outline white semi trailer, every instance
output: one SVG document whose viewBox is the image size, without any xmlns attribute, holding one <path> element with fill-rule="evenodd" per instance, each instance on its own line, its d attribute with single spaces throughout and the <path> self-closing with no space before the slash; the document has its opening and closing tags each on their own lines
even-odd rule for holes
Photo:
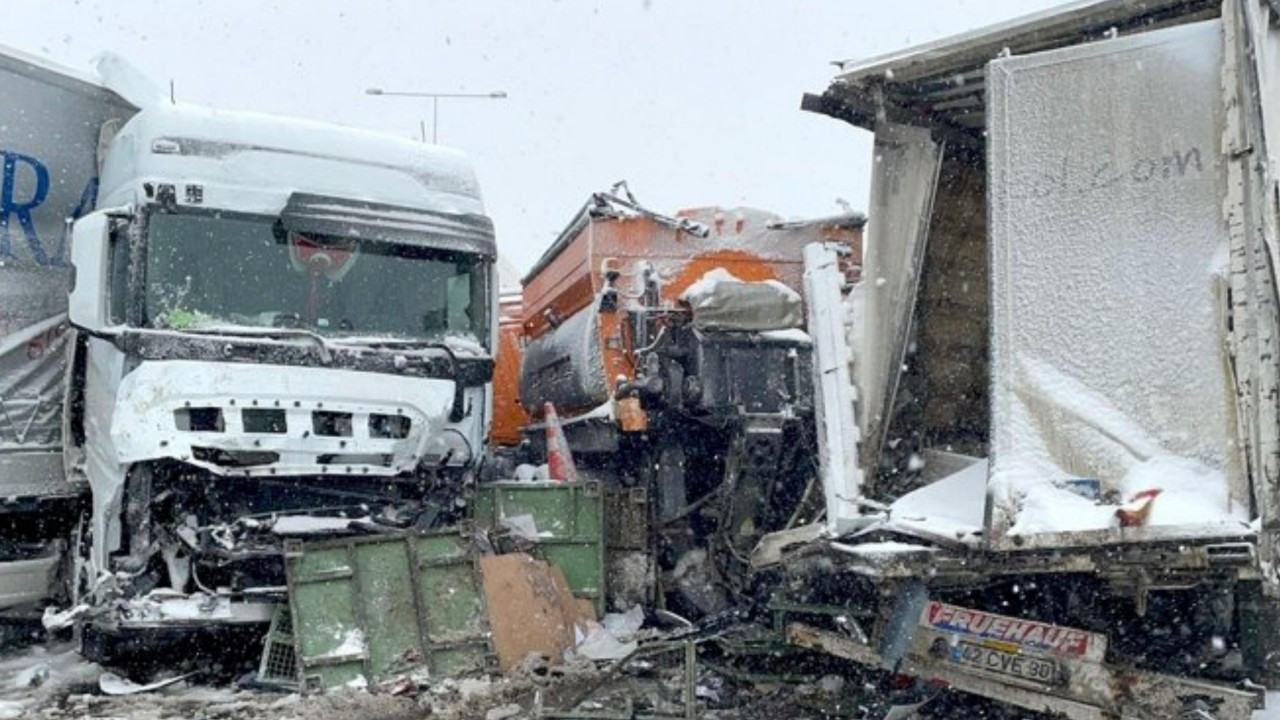
<svg viewBox="0 0 1280 720">
<path fill-rule="evenodd" d="M 0 606 L 10 608 L 40 601 L 48 596 L 86 494 L 84 484 L 72 483 L 64 472 L 62 426 L 69 329 L 66 313 L 71 278 L 69 221 L 93 211 L 99 193 L 98 147 L 103 128 L 117 127 L 136 112 L 135 107 L 87 75 L 55 67 L 42 60 L 7 49 L 0 53 L 0 80 L 9 99 L 0 110 L 0 151 L 4 160 L 0 186 L 0 493 L 5 499 L 0 517 Z"/>
<path fill-rule="evenodd" d="M 119 636 L 266 621 L 285 593 L 282 544 L 290 536 L 432 527 L 451 521 L 456 493 L 477 473 L 488 431 L 496 321 L 495 243 L 470 164 L 455 151 L 331 125 L 176 104 L 114 57 L 100 63 L 100 78 L 79 75 L 10 51 L 0 54 L 0 84 L 5 94 L 0 140 L 5 159 L 0 236 L 0 341 L 4 412 L 0 416 L 0 496 L 20 546 L 9 555 L 6 604 L 37 601 L 59 590 L 70 609 L 45 624 L 81 623 L 90 653 L 107 651 Z"/>
<path fill-rule="evenodd" d="M 846 63 L 826 92 L 806 97 L 803 106 L 875 133 L 875 159 L 862 285 L 844 289 L 832 248 L 810 247 L 806 269 L 827 509 L 825 525 L 769 538 L 757 564 L 781 561 L 792 574 L 790 608 L 832 606 L 791 623 L 792 641 L 1032 710 L 1080 718 L 1246 717 L 1280 677 L 1280 585 L 1275 556 L 1280 522 L 1280 354 L 1276 288 L 1280 49 L 1277 6 L 1255 0 L 1089 0 L 889 56 Z"/>
</svg>

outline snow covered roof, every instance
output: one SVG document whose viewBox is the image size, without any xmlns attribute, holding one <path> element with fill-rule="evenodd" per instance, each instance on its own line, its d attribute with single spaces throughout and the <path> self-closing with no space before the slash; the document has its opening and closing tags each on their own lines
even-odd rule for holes
<svg viewBox="0 0 1280 720">
<path fill-rule="evenodd" d="M 156 103 L 143 108 L 121 131 L 112 145 L 133 144 L 132 152 L 111 155 L 102 175 L 105 197 L 136 178 L 175 176 L 183 180 L 198 177 L 207 185 L 249 190 L 278 189 L 285 195 L 298 192 L 376 202 L 450 214 L 484 214 L 480 191 L 471 164 L 461 152 L 364 130 L 301 119 L 246 112 L 225 111 L 184 104 Z"/>
<path fill-rule="evenodd" d="M 1127 34 L 1218 16 L 1220 3 L 1215 0 L 1082 0 L 984 28 L 869 59 L 836 63 L 842 70 L 822 95 L 805 94 L 801 109 L 825 114 L 871 130 L 882 112 L 889 120 L 944 128 L 958 138 L 976 138 L 985 125 L 985 70 L 987 62 L 1003 53 L 1024 54 L 1102 39 L 1111 33 Z"/>
<path fill-rule="evenodd" d="M 855 229 L 863 227 L 867 220 L 864 214 L 853 211 L 823 218 L 792 220 L 782 220 L 772 212 L 748 207 L 727 208 L 715 206 L 690 208 L 679 211 L 674 217 L 655 212 L 637 202 L 622 182 L 611 191 L 593 193 L 555 240 L 523 278 L 525 284 L 550 264 L 592 221 L 644 217 L 674 229 L 681 230 L 699 238 L 706 238 L 718 233 L 724 224 L 744 223 L 748 226 L 772 229 L 798 229 L 808 227 L 828 227 Z M 625 192 L 626 198 L 619 195 L 618 190 Z"/>
<path fill-rule="evenodd" d="M 775 222 L 768 225 L 772 229 L 796 229 L 808 227 L 833 227 L 853 229 L 863 228 L 867 222 L 867 217 L 863 212 L 851 211 L 835 215 L 815 218 L 805 218 Z"/>
<path fill-rule="evenodd" d="M 598 192 L 593 194 L 524 277 L 522 281 L 525 285 L 554 260 L 590 222 L 600 219 L 616 219 L 645 217 L 677 229 L 683 230 L 699 237 L 706 237 L 710 231 L 705 225 L 689 219 L 672 217 L 652 211 L 636 202 L 633 197 L 623 198 L 612 192 Z M 614 188 L 625 188 L 624 182 Z"/>
<path fill-rule="evenodd" d="M 90 92 L 100 92 L 116 104 L 123 106 L 127 104 L 111 90 L 95 75 L 58 64 L 46 58 L 32 54 L 4 45 L 0 45 L 0 68 L 29 77 L 37 77 L 41 82 L 64 87 L 83 93 Z"/>
</svg>

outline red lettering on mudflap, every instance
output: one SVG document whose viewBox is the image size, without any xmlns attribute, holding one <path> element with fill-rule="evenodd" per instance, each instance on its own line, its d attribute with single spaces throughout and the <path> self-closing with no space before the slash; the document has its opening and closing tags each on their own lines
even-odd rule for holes
<svg viewBox="0 0 1280 720">
<path fill-rule="evenodd" d="M 1030 649 L 1077 657 L 1087 655 L 1094 634 L 1083 631 L 1034 621 L 1018 619 L 949 605 L 934 601 L 927 605 L 923 616 L 924 624 L 939 630 L 979 638 L 1011 643 Z"/>
</svg>

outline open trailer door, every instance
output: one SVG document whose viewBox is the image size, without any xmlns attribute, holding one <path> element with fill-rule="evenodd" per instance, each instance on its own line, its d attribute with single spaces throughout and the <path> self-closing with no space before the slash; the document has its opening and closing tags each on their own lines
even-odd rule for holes
<svg viewBox="0 0 1280 720">
<path fill-rule="evenodd" d="M 860 436 L 863 442 L 858 454 L 864 477 L 872 477 L 880 457 L 909 340 L 923 258 L 942 155 L 942 146 L 926 128 L 883 122 L 875 130 L 873 175 L 861 282 L 853 314 L 854 381 L 858 390 Z"/>
<path fill-rule="evenodd" d="M 1280 530 L 1280 422 L 1277 411 L 1280 404 L 1280 330 L 1276 278 L 1280 191 L 1276 174 L 1280 164 L 1280 13 L 1275 4 L 1264 0 L 1228 0 L 1223 3 L 1224 35 L 1228 49 L 1224 62 L 1222 89 L 1226 111 L 1227 196 L 1223 206 L 1229 220 L 1231 251 L 1232 332 L 1230 341 L 1240 420 L 1241 445 L 1251 477 L 1255 505 L 1265 530 Z"/>
<path fill-rule="evenodd" d="M 992 307 L 992 427 L 987 538 L 996 548 L 1062 546 L 1102 542 L 1243 535 L 1255 514 L 1244 455 L 1238 447 L 1238 410 L 1230 354 L 1230 256 L 1234 252 L 1224 211 L 1229 159 L 1224 143 L 1224 22 L 1210 20 L 1065 48 L 992 60 L 987 69 L 989 216 Z"/>
<path fill-rule="evenodd" d="M 61 439 L 67 298 L 70 280 L 68 220 L 92 210 L 97 196 L 99 140 L 104 127 L 117 126 L 133 114 L 136 109 L 93 79 L 5 47 L 0 49 L 0 154 L 2 165 L 0 176 L 0 497 L 8 498 L 0 513 L 26 499 L 71 494 L 62 469 Z"/>
</svg>

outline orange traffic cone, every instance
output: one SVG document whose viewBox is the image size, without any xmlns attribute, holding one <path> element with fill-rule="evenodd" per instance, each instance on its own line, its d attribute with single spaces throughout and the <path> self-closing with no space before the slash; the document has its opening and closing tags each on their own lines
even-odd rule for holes
<svg viewBox="0 0 1280 720">
<path fill-rule="evenodd" d="M 544 402 L 544 419 L 546 430 L 547 459 L 549 468 L 549 477 L 556 482 L 577 482 L 576 468 L 562 428 L 553 404 L 549 402 Z"/>
</svg>

